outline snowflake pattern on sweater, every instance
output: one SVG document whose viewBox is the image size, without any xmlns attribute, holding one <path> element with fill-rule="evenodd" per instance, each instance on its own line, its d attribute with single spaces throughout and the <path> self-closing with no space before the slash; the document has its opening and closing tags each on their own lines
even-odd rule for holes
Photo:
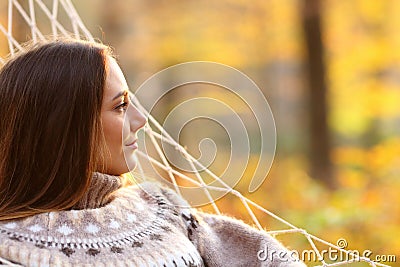
<svg viewBox="0 0 400 267">
<path fill-rule="evenodd" d="M 260 249 L 268 247 L 269 251 L 289 255 L 287 250 L 278 241 L 267 234 L 229 216 L 204 213 L 189 207 L 188 203 L 173 191 L 158 184 L 147 182 L 136 186 L 122 187 L 120 177 L 96 173 L 89 189 L 79 202 L 70 210 L 44 213 L 20 219 L 0 222 L 0 266 L 2 258 L 28 267 L 33 266 L 121 266 L 182 267 L 187 266 L 198 267 L 202 266 L 215 267 L 233 266 L 237 267 L 260 266 L 264 267 L 305 266 L 301 261 L 287 257 L 278 259 L 268 255 L 268 260 L 260 261 L 257 257 L 257 253 Z"/>
<path fill-rule="evenodd" d="M 201 257 L 194 246 L 187 237 L 186 226 L 179 210 L 170 203 L 161 192 L 154 192 L 153 185 L 149 184 L 140 185 L 153 191 L 151 196 L 139 187 L 135 186 L 120 189 L 115 192 L 115 198 L 105 206 L 96 208 L 45 213 L 9 222 L 0 222 L 0 256 L 26 266 L 187 266 L 204 266 Z"/>
</svg>

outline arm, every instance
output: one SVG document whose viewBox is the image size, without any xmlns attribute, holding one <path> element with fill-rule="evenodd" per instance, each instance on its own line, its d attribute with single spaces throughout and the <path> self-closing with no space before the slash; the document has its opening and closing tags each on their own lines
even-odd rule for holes
<svg viewBox="0 0 400 267">
<path fill-rule="evenodd" d="M 183 208 L 189 206 L 186 201 L 171 190 L 163 188 L 162 192 L 172 204 L 180 207 L 180 213 L 187 226 L 187 233 L 189 238 L 196 247 L 208 267 L 232 266 L 250 267 L 260 266 L 264 267 L 269 266 L 274 267 L 293 266 L 305 267 L 303 263 L 294 257 L 298 254 L 292 253 L 276 240 L 265 232 L 256 229 L 236 219 L 226 216 L 209 214 L 189 208 Z"/>
<path fill-rule="evenodd" d="M 208 214 L 201 212 L 196 212 L 194 216 L 198 221 L 196 226 L 189 233 L 189 237 L 196 246 L 203 258 L 203 259 L 208 266 L 291 266 L 306 266 L 300 261 L 296 260 L 290 252 L 283 245 L 263 231 L 258 230 L 238 220 L 225 216 Z"/>
</svg>

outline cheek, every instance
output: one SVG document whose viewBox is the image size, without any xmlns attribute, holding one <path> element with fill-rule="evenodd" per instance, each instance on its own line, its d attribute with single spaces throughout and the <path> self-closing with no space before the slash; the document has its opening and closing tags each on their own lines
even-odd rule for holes
<svg viewBox="0 0 400 267">
<path fill-rule="evenodd" d="M 122 136 L 123 140 L 129 140 L 130 136 L 130 126 L 128 118 L 128 116 L 125 116 L 125 119 L 122 126 L 121 125 L 122 129 L 123 137 Z"/>
<path fill-rule="evenodd" d="M 120 148 L 122 145 L 123 124 L 123 120 L 114 118 L 107 119 L 109 118 L 104 118 L 103 121 L 103 129 L 106 141 L 109 148 L 112 152 L 112 150 Z"/>
</svg>

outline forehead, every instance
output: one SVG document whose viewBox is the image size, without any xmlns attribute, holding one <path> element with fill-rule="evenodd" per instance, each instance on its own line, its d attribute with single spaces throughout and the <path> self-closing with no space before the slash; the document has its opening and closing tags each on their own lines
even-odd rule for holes
<svg viewBox="0 0 400 267">
<path fill-rule="evenodd" d="M 108 66 L 107 71 L 107 73 L 104 91 L 104 96 L 105 100 L 112 99 L 116 95 L 122 91 L 127 90 L 128 90 L 128 87 L 125 78 L 121 69 L 114 58 L 108 56 L 107 61 Z"/>
</svg>

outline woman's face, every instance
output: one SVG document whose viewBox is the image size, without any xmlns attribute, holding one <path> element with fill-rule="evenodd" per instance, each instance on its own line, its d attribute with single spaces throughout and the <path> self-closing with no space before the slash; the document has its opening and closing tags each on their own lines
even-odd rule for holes
<svg viewBox="0 0 400 267">
<path fill-rule="evenodd" d="M 102 123 L 106 144 L 109 150 L 110 154 L 105 155 L 106 161 L 106 173 L 114 175 L 119 175 L 127 172 L 131 169 L 134 169 L 137 163 L 134 153 L 137 148 L 137 132 L 147 123 L 145 118 L 130 101 L 128 93 L 128 87 L 124 76 L 115 59 L 108 57 L 108 71 L 105 84 L 102 107 L 101 114 Z"/>
</svg>

